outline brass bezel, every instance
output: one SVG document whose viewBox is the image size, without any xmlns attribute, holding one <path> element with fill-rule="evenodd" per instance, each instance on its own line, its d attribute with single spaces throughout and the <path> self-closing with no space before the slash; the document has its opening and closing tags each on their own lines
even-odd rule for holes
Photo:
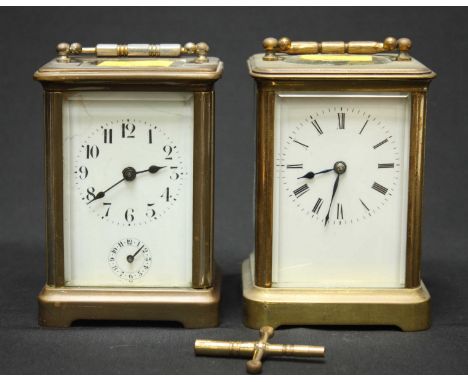
<svg viewBox="0 0 468 382">
<path fill-rule="evenodd" d="M 166 78 L 154 79 L 154 72 L 148 72 L 149 78 L 145 79 L 143 73 L 137 80 L 129 73 L 128 78 L 118 77 L 112 78 L 107 71 L 103 74 L 97 72 L 91 77 L 67 78 L 67 74 L 54 75 L 52 79 L 39 70 L 34 76 L 44 86 L 45 117 L 46 228 L 47 276 L 46 285 L 39 296 L 39 323 L 44 326 L 69 326 L 73 321 L 81 319 L 131 320 L 171 320 L 180 322 L 186 327 L 210 327 L 218 325 L 219 287 L 215 277 L 213 256 L 214 162 L 214 83 L 222 71 L 221 62 L 215 75 L 207 79 L 206 74 L 189 73 L 182 78 L 177 76 L 171 81 Z M 147 288 L 141 289 L 68 287 L 64 285 L 63 184 L 62 147 L 62 112 L 64 93 L 75 91 L 135 91 L 158 92 L 192 92 L 194 97 L 193 203 L 193 231 L 192 288 Z"/>
<path fill-rule="evenodd" d="M 403 73 L 390 75 L 381 72 L 377 74 L 368 73 L 362 74 L 348 73 L 345 67 L 340 74 L 320 73 L 301 75 L 296 72 L 279 76 L 275 73 L 262 74 L 253 70 L 251 60 L 249 63 L 250 73 L 256 82 L 257 122 L 256 196 L 255 213 L 255 261 L 245 261 L 244 267 L 253 266 L 253 279 L 250 284 L 250 274 L 244 269 L 243 273 L 245 322 L 247 326 L 257 328 L 266 325 L 276 326 L 298 324 L 393 324 L 399 326 L 404 330 L 421 330 L 429 327 L 429 295 L 422 285 L 420 276 L 421 240 L 423 173 L 427 93 L 429 83 L 436 74 L 428 70 L 418 75 Z M 395 290 L 388 290 L 388 298 L 378 299 L 366 305 L 357 303 L 353 308 L 341 302 L 331 302 L 322 316 L 316 311 L 324 308 L 306 297 L 317 295 L 318 289 L 309 288 L 295 289 L 296 296 L 304 296 L 304 300 L 299 302 L 283 292 L 285 288 L 272 288 L 273 189 L 274 175 L 274 133 L 275 101 L 276 94 L 282 91 L 289 91 L 380 92 L 407 92 L 411 97 L 410 156 L 409 170 L 406 261 L 406 282 L 403 291 L 419 289 L 412 300 L 401 310 L 392 298 Z M 366 313 L 373 309 L 390 314 L 394 313 L 399 317 L 392 320 L 381 314 L 374 314 L 372 319 L 366 320 Z M 343 293 L 337 290 L 322 288 L 323 298 Z M 385 291 L 375 288 L 367 288 L 366 293 L 385 296 Z M 424 301 L 427 307 L 419 309 L 421 302 L 420 293 L 422 287 L 427 295 Z M 425 317 L 416 317 L 415 311 Z"/>
</svg>

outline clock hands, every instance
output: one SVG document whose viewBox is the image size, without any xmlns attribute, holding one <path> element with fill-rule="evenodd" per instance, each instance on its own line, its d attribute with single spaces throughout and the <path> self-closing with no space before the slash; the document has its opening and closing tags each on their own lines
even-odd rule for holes
<svg viewBox="0 0 468 382">
<path fill-rule="evenodd" d="M 316 175 L 326 173 L 333 171 L 337 174 L 333 187 L 331 199 L 329 207 L 327 214 L 325 218 L 325 226 L 328 224 L 331 207 L 336 193 L 338 188 L 340 176 L 346 171 L 347 165 L 342 161 L 337 161 L 331 169 L 327 169 L 317 172 L 310 171 L 306 173 L 306 174 L 296 179 L 313 179 Z"/>
<path fill-rule="evenodd" d="M 118 181 L 119 182 L 114 183 L 114 184 L 104 191 L 101 191 L 96 194 L 94 198 L 90 200 L 87 204 L 89 204 L 95 201 L 96 200 L 103 198 L 107 192 L 125 180 L 125 178 L 123 178 Z"/>
<path fill-rule="evenodd" d="M 123 177 L 118 181 L 105 190 L 97 193 L 92 200 L 87 203 L 88 205 L 96 200 L 101 199 L 106 195 L 106 193 L 124 181 L 133 181 L 136 177 L 139 174 L 147 172 L 154 174 L 160 170 L 166 167 L 166 166 L 161 167 L 156 165 L 152 165 L 145 170 L 137 171 L 132 167 L 126 167 L 122 172 Z"/>
<path fill-rule="evenodd" d="M 341 174 L 337 174 L 336 179 L 334 183 L 331 200 L 327 214 L 325 218 L 325 226 L 326 226 L 329 220 L 329 216 L 334 197 L 338 188 L 339 180 Z"/>
<path fill-rule="evenodd" d="M 153 165 L 148 168 L 148 169 L 140 171 L 137 171 L 136 174 L 140 174 L 142 173 L 149 172 L 153 174 L 156 173 L 163 168 L 167 167 L 165 166 L 161 167 L 159 166 Z"/>
<path fill-rule="evenodd" d="M 338 188 L 339 180 L 341 175 L 345 172 L 347 167 L 345 163 L 341 161 L 339 161 L 334 164 L 334 166 L 333 170 L 336 172 L 337 176 L 333 186 L 333 189 L 330 203 L 329 208 L 327 214 L 325 218 L 325 226 L 326 226 L 329 220 L 329 218 L 330 212 L 334 197 Z"/>
<path fill-rule="evenodd" d="M 306 174 L 302 176 L 297 178 L 298 179 L 306 178 L 307 179 L 311 179 L 315 177 L 315 175 L 326 173 L 327 173 L 334 170 L 333 167 L 332 169 L 328 169 L 320 171 L 315 173 L 311 171 L 307 172 Z"/>
<path fill-rule="evenodd" d="M 128 255 L 126 259 L 127 259 L 128 263 L 133 263 L 134 259 L 138 254 L 144 247 L 144 245 L 143 245 L 132 255 Z"/>
</svg>

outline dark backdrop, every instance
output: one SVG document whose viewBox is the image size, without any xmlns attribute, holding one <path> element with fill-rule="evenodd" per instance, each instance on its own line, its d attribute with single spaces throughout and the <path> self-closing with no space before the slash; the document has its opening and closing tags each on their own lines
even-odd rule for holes
<svg viewBox="0 0 468 382">
<path fill-rule="evenodd" d="M 468 9 L 454 8 L 179 8 L 2 8 L 0 12 L 0 48 L 2 53 L 0 87 L 0 373 L 244 373 L 244 360 L 195 358 L 192 349 L 195 338 L 231 339 L 256 339 L 257 333 L 242 326 L 240 265 L 253 246 L 253 217 L 252 202 L 254 163 L 253 81 L 248 75 L 245 62 L 248 56 L 261 50 L 261 42 L 264 37 L 286 35 L 294 39 L 335 40 L 384 39 L 387 35 L 411 37 L 414 44 L 412 54 L 440 75 L 430 88 L 428 116 L 422 273 L 433 299 L 433 327 L 426 332 L 404 333 L 392 328 L 291 328 L 278 331 L 275 340 L 285 343 L 310 343 L 328 346 L 326 362 L 267 361 L 264 373 L 468 373 L 468 315 L 467 204 L 468 174 L 466 169 L 468 133 L 466 106 L 468 102 L 466 70 L 468 23 Z M 210 54 L 221 57 L 225 64 L 224 78 L 217 83 L 216 136 L 216 258 L 224 274 L 220 328 L 190 331 L 168 325 L 128 323 L 83 325 L 64 330 L 40 329 L 37 323 L 36 296 L 45 281 L 44 242 L 42 104 L 42 87 L 32 80 L 33 71 L 55 56 L 54 46 L 61 41 L 78 41 L 88 46 L 101 42 L 166 42 L 207 41 L 212 48 Z"/>
</svg>

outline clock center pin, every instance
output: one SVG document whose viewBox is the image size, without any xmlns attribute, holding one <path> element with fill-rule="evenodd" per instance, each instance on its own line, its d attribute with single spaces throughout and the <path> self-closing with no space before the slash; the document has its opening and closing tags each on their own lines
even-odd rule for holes
<svg viewBox="0 0 468 382">
<path fill-rule="evenodd" d="M 126 181 L 133 181 L 136 177 L 137 173 L 135 169 L 132 167 L 126 167 L 122 172 L 123 176 Z"/>
<path fill-rule="evenodd" d="M 347 167 L 346 163 L 342 161 L 339 161 L 335 163 L 333 168 L 336 173 L 340 175 L 345 173 L 347 168 Z"/>
</svg>

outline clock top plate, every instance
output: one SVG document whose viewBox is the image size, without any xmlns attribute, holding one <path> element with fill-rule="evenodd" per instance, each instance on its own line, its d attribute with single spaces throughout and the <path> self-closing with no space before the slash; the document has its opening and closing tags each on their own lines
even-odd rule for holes
<svg viewBox="0 0 468 382">
<path fill-rule="evenodd" d="M 437 74 L 412 57 L 409 61 L 397 61 L 397 54 L 379 54 L 367 55 L 345 54 L 312 54 L 294 55 L 278 54 L 278 61 L 265 61 L 263 52 L 252 56 L 247 61 L 250 74 L 253 78 L 276 79 L 301 78 L 307 79 L 322 78 L 332 78 L 391 79 L 433 79 Z"/>
<path fill-rule="evenodd" d="M 218 57 L 208 57 L 207 63 L 194 63 L 195 57 L 180 57 L 176 58 L 170 57 L 147 58 L 127 57 L 81 57 L 77 56 L 72 58 L 70 62 L 63 63 L 53 59 L 37 70 L 33 78 L 40 81 L 65 81 L 70 80 L 105 79 L 149 79 L 162 80 L 166 79 L 185 80 L 215 81 L 221 77 L 223 70 L 223 64 Z"/>
</svg>

